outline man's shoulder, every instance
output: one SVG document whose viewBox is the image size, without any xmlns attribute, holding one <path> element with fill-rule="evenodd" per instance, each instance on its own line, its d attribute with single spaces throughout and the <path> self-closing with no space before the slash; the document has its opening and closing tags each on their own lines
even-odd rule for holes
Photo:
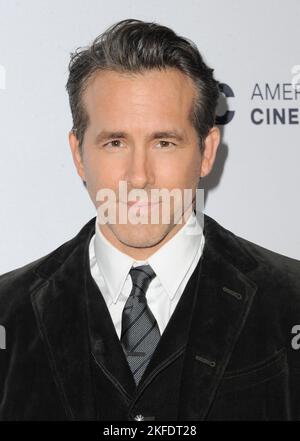
<svg viewBox="0 0 300 441">
<path fill-rule="evenodd" d="M 280 253 L 264 247 L 261 245 L 253 242 L 243 237 L 239 236 L 235 234 L 235 239 L 240 242 L 255 259 L 260 263 L 266 267 L 278 269 L 282 271 L 287 269 L 299 277 L 300 275 L 300 261 L 296 259 L 289 256 L 284 255 Z"/>
<path fill-rule="evenodd" d="M 89 234 L 92 230 L 95 222 L 95 218 L 93 218 L 81 228 L 78 234 L 50 252 L 43 256 L 27 264 L 0 275 L 0 311 L 8 311 L 12 308 L 17 306 L 24 301 L 28 301 L 32 292 L 46 280 L 42 278 L 44 268 L 51 271 L 52 276 L 56 270 L 71 255 L 74 250 L 81 242 L 85 241 Z"/>
<path fill-rule="evenodd" d="M 233 232 L 225 227 L 212 217 L 205 215 L 205 222 L 209 222 L 213 227 L 220 234 L 225 236 L 229 241 L 231 240 L 238 241 L 240 245 L 246 249 L 251 254 L 260 260 L 264 260 L 267 259 L 270 263 L 277 264 L 289 264 L 300 265 L 300 260 L 293 258 L 284 255 L 264 247 L 261 245 L 256 243 L 249 240 L 244 237 L 238 235 Z M 213 228 L 211 226 L 210 230 Z"/>
<path fill-rule="evenodd" d="M 249 253 L 257 262 L 256 270 L 252 272 L 249 276 L 258 286 L 258 294 L 262 302 L 261 307 L 265 303 L 270 311 L 272 305 L 277 304 L 283 306 L 286 312 L 289 311 L 290 317 L 297 316 L 300 312 L 300 261 L 291 257 L 276 252 L 238 236 L 236 236 L 236 240 L 245 247 Z"/>
<path fill-rule="evenodd" d="M 235 236 L 236 238 L 258 262 L 264 270 L 273 273 L 274 271 L 278 273 L 281 277 L 288 278 L 293 278 L 299 282 L 299 289 L 300 287 L 300 261 L 294 258 L 287 256 L 264 247 L 259 244 L 250 241 L 246 239 L 239 236 Z"/>
<path fill-rule="evenodd" d="M 256 330 L 256 334 L 262 336 L 268 336 L 268 343 L 274 336 L 274 341 L 282 343 L 281 337 L 289 339 L 294 325 L 299 323 L 300 311 L 300 261 L 268 249 L 243 237 L 237 235 L 220 225 L 214 219 L 208 218 L 207 229 L 209 235 L 213 235 L 214 238 L 210 240 L 218 254 L 216 265 L 224 259 L 224 268 L 232 269 L 238 278 L 242 277 L 246 284 L 251 285 L 254 295 L 251 301 L 251 306 L 243 333 L 246 339 Z M 261 336 L 261 342 L 266 341 Z M 244 344 L 243 338 L 240 344 Z"/>
<path fill-rule="evenodd" d="M 251 267 L 255 268 L 255 271 L 252 271 L 254 278 L 256 273 L 258 277 L 264 275 L 265 281 L 272 279 L 286 284 L 293 280 L 299 289 L 300 296 L 300 261 L 296 259 L 271 250 L 234 233 L 220 224 L 213 218 L 206 216 L 205 221 L 209 223 L 209 231 L 215 232 L 215 241 L 220 243 L 219 248 L 220 252 L 227 256 L 228 260 L 232 260 L 233 264 L 239 266 L 239 258 L 235 258 L 238 249 L 246 256 Z M 247 270 L 246 266 L 244 269 Z"/>
</svg>

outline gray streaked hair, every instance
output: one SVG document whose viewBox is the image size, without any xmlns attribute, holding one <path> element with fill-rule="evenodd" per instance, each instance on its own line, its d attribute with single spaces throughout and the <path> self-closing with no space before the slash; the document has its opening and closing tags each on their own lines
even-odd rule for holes
<svg viewBox="0 0 300 441">
<path fill-rule="evenodd" d="M 171 29 L 153 22 L 146 22 L 134 19 L 125 19 L 113 25 L 95 39 L 90 46 L 76 49 L 71 55 L 69 66 L 69 75 L 66 87 L 68 93 L 73 122 L 72 130 L 78 139 L 81 153 L 86 128 L 88 127 L 89 119 L 82 100 L 83 93 L 88 85 L 88 81 L 95 72 L 103 70 L 109 70 L 124 73 L 142 73 L 148 70 L 157 69 L 176 68 L 191 78 L 195 86 L 196 93 L 190 117 L 193 125 L 197 131 L 201 152 L 203 148 L 203 141 L 211 128 L 215 124 L 216 110 L 219 94 L 218 83 L 213 76 L 213 70 L 206 65 L 195 44 L 188 39 L 178 35 Z"/>
</svg>

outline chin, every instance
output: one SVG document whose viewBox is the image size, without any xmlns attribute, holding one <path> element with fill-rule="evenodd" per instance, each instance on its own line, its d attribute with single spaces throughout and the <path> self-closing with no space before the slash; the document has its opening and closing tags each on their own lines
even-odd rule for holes
<svg viewBox="0 0 300 441">
<path fill-rule="evenodd" d="M 170 231 L 171 227 L 170 225 L 162 225 L 138 224 L 136 225 L 112 225 L 111 228 L 113 232 L 117 239 L 125 245 L 138 248 L 143 248 L 152 247 L 156 245 L 162 241 Z"/>
</svg>

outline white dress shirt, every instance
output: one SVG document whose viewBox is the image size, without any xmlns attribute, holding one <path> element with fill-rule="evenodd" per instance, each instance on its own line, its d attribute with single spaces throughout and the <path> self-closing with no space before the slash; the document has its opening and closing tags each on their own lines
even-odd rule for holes
<svg viewBox="0 0 300 441">
<path fill-rule="evenodd" d="M 91 273 L 103 296 L 109 311 L 119 339 L 121 335 L 122 314 L 124 306 L 132 288 L 132 281 L 129 272 L 132 267 L 149 264 L 156 274 L 150 283 L 146 295 L 148 305 L 157 321 L 161 335 L 165 329 L 172 314 L 201 256 L 205 241 L 202 228 L 194 212 L 192 212 L 187 221 L 173 237 L 155 252 L 145 261 L 137 260 L 119 250 L 107 240 L 101 231 L 96 216 L 95 231 L 89 245 L 90 268 Z"/>
</svg>

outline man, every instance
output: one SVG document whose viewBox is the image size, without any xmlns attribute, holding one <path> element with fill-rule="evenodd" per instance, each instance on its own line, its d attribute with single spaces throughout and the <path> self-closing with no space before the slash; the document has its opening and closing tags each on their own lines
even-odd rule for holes
<svg viewBox="0 0 300 441">
<path fill-rule="evenodd" d="M 39 260 L 0 276 L 0 322 L 6 332 L 6 349 L 0 351 L 0 420 L 272 420 L 300 419 L 300 366 L 298 337 L 300 318 L 300 263 L 263 248 L 233 234 L 205 214 L 203 224 L 199 221 L 195 204 L 199 180 L 212 170 L 220 138 L 219 129 L 214 125 L 219 86 L 194 44 L 165 27 L 136 20 L 125 20 L 111 27 L 88 47 L 72 55 L 67 86 L 73 119 L 69 140 L 74 164 L 97 210 L 97 216 L 89 221 L 75 237 Z M 191 197 L 187 205 L 154 199 L 152 191 L 163 189 L 169 194 L 175 188 L 182 197 L 187 189 Z M 138 217 L 145 222 L 120 222 L 125 211 L 132 220 Z M 100 194 L 103 189 L 111 198 L 104 212 L 105 201 Z M 127 197 L 133 190 L 139 197 L 131 200 Z M 164 222 L 163 208 L 167 208 L 169 220 Z M 158 214 L 158 222 L 152 222 L 151 214 Z M 103 221 L 108 210 L 111 216 Z"/>
</svg>

